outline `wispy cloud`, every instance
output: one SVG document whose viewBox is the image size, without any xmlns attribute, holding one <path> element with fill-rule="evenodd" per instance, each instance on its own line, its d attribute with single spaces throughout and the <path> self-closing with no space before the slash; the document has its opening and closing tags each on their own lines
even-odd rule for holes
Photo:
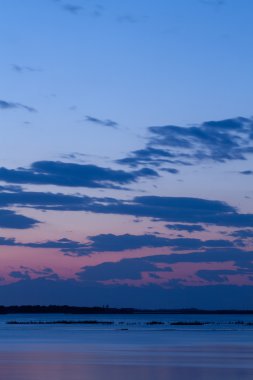
<svg viewBox="0 0 253 380">
<path fill-rule="evenodd" d="M 11 66 L 13 71 L 18 72 L 16 73 L 32 72 L 30 73 L 36 72 L 40 72 L 41 70 L 42 69 L 35 68 L 28 66 L 24 66 L 16 64 L 12 64 Z"/>
<path fill-rule="evenodd" d="M 0 109 L 4 110 L 17 109 L 25 109 L 27 111 L 33 113 L 38 111 L 34 108 L 30 106 L 25 105 L 21 103 L 5 101 L 6 100 L 0 100 Z"/>
<path fill-rule="evenodd" d="M 149 256 L 142 258 L 127 258 L 114 263 L 110 262 L 99 264 L 95 266 L 86 266 L 78 274 L 81 280 L 87 282 L 93 282 L 110 281 L 103 284 L 106 286 L 113 283 L 122 284 L 123 282 L 117 280 L 122 280 L 131 287 L 143 285 L 147 286 L 150 282 L 166 287 L 171 286 L 178 288 L 179 282 L 183 282 L 186 286 L 192 286 L 192 278 L 195 277 L 194 281 L 201 285 L 203 279 L 206 280 L 205 285 L 209 284 L 214 285 L 221 281 L 229 284 L 229 280 L 227 276 L 234 275 L 244 275 L 246 280 L 249 280 L 252 275 L 252 266 L 253 252 L 243 252 L 242 250 L 229 248 L 227 249 L 207 249 L 200 252 L 193 252 L 186 254 L 176 254 Z M 174 266 L 182 265 L 185 269 L 188 264 L 193 264 L 186 275 L 183 278 L 174 271 Z M 231 261 L 235 262 L 233 266 L 229 265 L 229 269 L 211 269 L 212 264 L 232 263 Z M 199 269 L 199 264 L 208 265 L 208 269 Z M 136 279 L 143 280 L 142 283 L 138 282 L 128 281 L 130 279 Z M 179 281 L 175 283 L 170 283 L 170 279 Z"/>
<path fill-rule="evenodd" d="M 122 235 L 106 234 L 99 234 L 101 235 L 89 236 L 89 243 L 84 243 L 63 238 L 55 241 L 34 242 L 21 243 L 12 238 L 8 238 L 0 237 L 0 245 L 5 246 L 13 246 L 37 248 L 47 248 L 58 249 L 68 255 L 79 256 L 88 255 L 92 253 L 105 252 L 120 252 L 139 249 L 146 247 L 154 248 L 171 247 L 177 251 L 186 251 L 194 249 L 211 248 L 225 248 L 234 247 L 233 242 L 226 240 L 204 240 L 189 238 L 173 238 L 159 237 L 151 234 L 137 235 L 126 234 Z"/>
<path fill-rule="evenodd" d="M 238 160 L 246 160 L 248 155 L 253 155 L 253 119 L 239 117 L 232 119 L 227 119 L 219 121 L 209 121 L 186 127 L 174 125 L 154 126 L 148 128 L 149 134 L 149 140 L 146 146 L 142 149 L 133 152 L 128 156 L 117 161 L 117 163 L 135 167 L 139 165 L 148 165 L 160 166 L 166 164 L 193 165 L 204 161 L 223 162 Z"/>
<path fill-rule="evenodd" d="M 245 175 L 253 175 L 253 171 L 251 170 L 243 170 L 245 171 L 241 171 L 238 173 Z"/>
<path fill-rule="evenodd" d="M 185 231 L 186 231 L 190 233 L 195 232 L 201 232 L 206 230 L 200 225 L 180 224 L 169 224 L 165 226 L 170 230 Z"/>
<path fill-rule="evenodd" d="M 74 15 L 76 15 L 82 11 L 83 9 L 83 7 L 79 5 L 75 5 L 67 3 L 62 5 L 62 9 Z"/>
<path fill-rule="evenodd" d="M 115 170 L 110 168 L 106 168 L 94 165 L 88 165 L 73 163 L 67 163 L 59 161 L 39 161 L 33 163 L 29 169 L 22 168 L 14 169 L 0 168 L 0 180 L 10 183 L 17 184 L 26 184 L 49 185 L 49 184 L 58 186 L 79 187 L 100 188 L 119 189 L 121 185 L 130 184 L 136 182 L 141 178 L 150 178 L 158 177 L 158 175 L 153 169 L 145 168 L 129 172 L 121 170 Z"/>
<path fill-rule="evenodd" d="M 214 200 L 210 200 L 197 198 L 175 197 L 144 196 L 126 200 L 115 199 L 110 197 L 99 198 L 77 195 L 69 195 L 58 193 L 43 192 L 39 191 L 35 192 L 22 191 L 18 192 L 12 192 L 2 191 L 0 194 L 0 207 L 26 207 L 43 210 L 74 211 L 85 211 L 100 214 L 129 215 L 135 217 L 150 218 L 156 221 L 183 224 L 207 224 L 219 226 L 243 228 L 253 226 L 253 214 L 240 213 L 236 208 L 226 203 Z M 52 181 L 43 179 L 43 184 L 56 184 L 63 181 L 61 177 L 53 183 Z M 42 184 L 41 179 L 36 182 L 27 181 L 21 176 L 23 183 Z M 12 172 L 10 174 L 10 181 L 14 182 L 14 178 L 11 179 Z"/>
<path fill-rule="evenodd" d="M 88 122 L 96 124 L 101 126 L 115 128 L 115 130 L 119 126 L 117 122 L 110 119 L 106 119 L 104 120 L 91 116 L 87 115 L 85 120 Z"/>
</svg>

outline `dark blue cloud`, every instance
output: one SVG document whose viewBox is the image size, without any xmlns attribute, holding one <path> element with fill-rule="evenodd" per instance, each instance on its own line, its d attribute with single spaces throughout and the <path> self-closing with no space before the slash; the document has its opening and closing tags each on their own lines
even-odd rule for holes
<svg viewBox="0 0 253 380">
<path fill-rule="evenodd" d="M 230 236 L 236 237 L 244 239 L 251 238 L 253 238 L 253 230 L 251 229 L 245 229 L 241 230 L 237 230 L 230 234 Z"/>
<path fill-rule="evenodd" d="M 225 240 L 209 240 L 203 241 L 199 239 L 180 238 L 172 239 L 149 234 L 141 235 L 134 235 L 126 234 L 122 235 L 104 234 L 93 236 L 88 236 L 89 242 L 87 243 L 83 243 L 63 238 L 55 241 L 50 241 L 30 243 L 21 243 L 12 238 L 8 238 L 0 237 L 0 245 L 7 246 L 18 246 L 34 248 L 59 249 L 67 255 L 77 256 L 88 255 L 92 253 L 109 251 L 116 252 L 121 252 L 127 250 L 133 250 L 145 247 L 157 248 L 162 247 L 172 247 L 176 251 L 198 249 L 206 247 L 225 247 L 223 248 L 233 247 L 233 243 Z"/>
<path fill-rule="evenodd" d="M 179 172 L 179 170 L 174 168 L 162 168 L 161 170 L 168 173 L 173 174 L 178 174 Z"/>
<path fill-rule="evenodd" d="M 253 171 L 251 170 L 243 170 L 245 171 L 241 171 L 238 173 L 245 175 L 253 175 Z"/>
<path fill-rule="evenodd" d="M 32 218 L 27 217 L 23 215 L 18 214 L 13 211 L 4 209 L 0 209 L 0 228 L 13 229 L 26 229 L 31 228 L 38 224 L 40 222 L 39 221 Z"/>
<path fill-rule="evenodd" d="M 60 186 L 79 187 L 102 188 L 107 188 L 116 189 L 121 188 L 117 185 L 123 185 L 136 182 L 141 178 L 157 177 L 159 175 L 153 170 L 148 168 L 144 168 L 136 171 L 128 172 L 121 170 L 114 170 L 109 168 L 105 168 L 94 165 L 84 165 L 73 163 L 69 163 L 50 161 L 39 161 L 33 163 L 30 168 L 9 169 L 2 167 L 0 169 L 0 180 L 8 183 L 23 184 L 52 185 Z"/>
<path fill-rule="evenodd" d="M 224 162 L 234 160 L 246 160 L 247 156 L 253 154 L 253 147 L 252 143 L 253 137 L 253 120 L 241 117 L 231 119 L 227 119 L 219 121 L 210 121 L 192 126 L 185 127 L 173 125 L 158 126 L 154 126 L 147 128 L 150 134 L 148 143 L 144 149 L 134 151 L 127 157 L 117 161 L 118 163 L 135 167 L 141 165 L 148 165 L 160 166 L 166 164 L 164 163 L 187 165 L 205 161 Z"/>
<path fill-rule="evenodd" d="M 88 116 L 87 114 L 86 119 L 86 121 L 92 123 L 96 124 L 101 126 L 114 128 L 118 128 L 118 126 L 119 126 L 117 122 L 109 119 L 103 120 L 96 118 L 92 116 Z"/>
<path fill-rule="evenodd" d="M 98 265 L 94 267 L 87 267 L 77 274 L 82 282 L 87 282 L 94 283 L 94 282 L 115 279 L 142 279 L 142 272 L 162 272 L 165 270 L 157 267 L 154 263 L 150 262 L 148 258 L 136 258 L 130 260 L 124 259 L 119 262 L 113 263 L 103 263 Z M 165 267 L 167 272 L 171 272 L 173 270 L 169 267 Z M 129 265 L 129 261 L 132 263 Z"/>
<path fill-rule="evenodd" d="M 198 252 L 193 251 L 190 253 L 185 253 L 165 255 L 150 256 L 148 260 L 152 261 L 169 264 L 170 265 L 177 263 L 215 263 L 234 262 L 238 268 L 249 268 L 253 267 L 252 263 L 253 259 L 253 251 L 244 251 L 238 248 L 225 247 L 219 248 L 212 248 L 210 247 Z"/>
<path fill-rule="evenodd" d="M 203 241 L 199 239 L 180 238 L 172 239 L 149 234 L 139 235 L 132 235 L 128 234 L 122 235 L 104 234 L 88 237 L 91 243 L 89 247 L 93 252 L 106 251 L 121 251 L 125 250 L 138 249 L 144 247 L 151 247 L 155 248 L 164 247 L 174 247 L 178 250 L 184 250 L 195 249 L 203 247 L 231 247 L 232 243 L 226 240 L 211 240 Z"/>
<path fill-rule="evenodd" d="M 242 275 L 251 276 L 253 275 L 253 266 L 250 268 L 236 268 L 233 270 L 223 270 L 225 269 L 220 270 L 214 269 L 216 270 L 205 270 L 205 269 L 197 271 L 196 274 L 199 277 L 209 282 L 224 283 L 228 282 L 228 276 Z"/>
<path fill-rule="evenodd" d="M 36 112 L 38 111 L 34 108 L 29 106 L 27 106 L 21 103 L 11 102 L 3 100 L 0 100 L 0 109 L 4 110 L 17 109 L 23 109 L 29 112 Z"/>
<path fill-rule="evenodd" d="M 233 207 L 223 202 L 187 197 L 169 197 L 147 196 L 140 197 L 136 197 L 132 200 L 128 201 L 111 201 L 111 203 L 107 205 L 98 203 L 92 207 L 94 212 L 127 215 L 132 215 L 138 217 L 148 217 L 163 221 L 195 224 L 203 223 L 224 226 L 247 227 L 252 226 L 253 222 L 253 214 L 241 214 Z"/>
<path fill-rule="evenodd" d="M 248 276 L 253 275 L 253 266 L 252 262 L 253 258 L 253 252 L 247 252 L 237 249 L 207 249 L 201 252 L 194 252 L 186 254 L 176 254 L 149 256 L 144 258 L 135 258 L 123 259 L 116 263 L 110 262 L 99 264 L 95 266 L 85 266 L 78 274 L 80 280 L 90 282 L 98 282 L 106 280 L 129 279 L 140 279 L 142 272 L 155 272 L 159 277 L 159 272 L 173 272 L 173 264 L 179 264 L 196 263 L 194 264 L 207 263 L 209 264 L 216 263 L 234 262 L 234 266 L 233 270 L 197 270 L 196 275 L 208 281 L 217 281 L 215 282 L 228 281 L 223 276 L 240 274 Z"/>
<path fill-rule="evenodd" d="M 189 163 L 187 162 L 177 160 L 177 156 L 176 153 L 173 153 L 168 150 L 161 149 L 152 147 L 148 145 L 146 148 L 134 151 L 129 156 L 122 159 L 115 160 L 118 164 L 127 165 L 131 167 L 136 167 L 140 165 L 145 165 L 149 164 L 158 167 L 162 165 L 170 164 L 174 164 L 189 165 Z"/>
<path fill-rule="evenodd" d="M 20 192 L 22 191 L 22 187 L 17 185 L 0 185 L 0 192 Z"/>
<path fill-rule="evenodd" d="M 59 280 L 59 276 L 50 268 L 43 268 L 42 270 L 38 270 L 31 268 L 23 266 L 22 267 L 21 265 L 20 270 L 12 271 L 9 274 L 9 276 L 19 280 L 31 280 L 34 275 L 37 277 L 49 280 Z"/>
<path fill-rule="evenodd" d="M 57 193 L 29 192 L 25 192 L 21 191 L 21 192 L 12 193 L 8 192 L 0 192 L 0 207 L 6 207 L 15 205 L 21 207 L 29 207 L 37 209 L 46 210 L 79 211 L 84 211 L 92 208 L 92 205 L 96 203 L 95 199 L 89 197 L 83 196 L 68 195 Z"/>
<path fill-rule="evenodd" d="M 161 237 L 154 235 L 149 234 L 139 235 L 134 235 L 126 234 L 122 235 L 106 234 L 101 234 L 99 235 L 89 237 L 90 243 L 91 241 L 90 248 L 91 250 L 96 252 L 103 251 L 121 251 L 125 250 L 138 249 L 144 247 L 164 247 L 168 245 L 171 239 Z"/>
<path fill-rule="evenodd" d="M 77 195 L 67 195 L 58 193 L 28 192 L 22 191 L 17 193 L 5 192 L 0 192 L 0 207 L 8 207 L 12 206 L 23 207 L 30 207 L 42 210 L 75 211 L 84 211 L 102 214 L 129 215 L 136 217 L 144 217 L 151 218 L 155 220 L 182 224 L 207 224 L 231 227 L 251 227 L 253 224 L 253 214 L 241 214 L 233 207 L 225 203 L 220 201 L 200 199 L 198 198 L 148 196 L 137 197 L 129 200 L 123 200 L 111 198 L 99 198 Z"/>
<path fill-rule="evenodd" d="M 188 127 L 181 127 L 171 125 L 159 127 L 149 127 L 152 136 L 150 140 L 150 144 L 171 148 L 181 149 L 179 156 L 184 157 L 184 153 L 189 155 L 192 159 L 199 160 L 212 160 L 222 162 L 229 160 L 243 160 L 247 154 L 253 153 L 253 148 L 251 144 L 253 125 L 253 119 L 240 118 L 206 122 L 200 125 Z"/>
<path fill-rule="evenodd" d="M 186 231 L 191 233 L 194 232 L 200 232 L 205 231 L 204 227 L 200 225 L 179 224 L 170 224 L 166 225 L 166 227 L 171 230 Z"/>
</svg>

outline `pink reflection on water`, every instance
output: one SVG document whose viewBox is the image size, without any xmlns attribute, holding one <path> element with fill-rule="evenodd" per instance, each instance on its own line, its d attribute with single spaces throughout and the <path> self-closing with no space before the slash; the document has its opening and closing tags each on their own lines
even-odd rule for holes
<svg viewBox="0 0 253 380">
<path fill-rule="evenodd" d="M 159 357 L 142 354 L 136 358 L 134 354 L 121 357 L 116 351 L 113 355 L 92 353 L 50 352 L 24 352 L 2 353 L 0 355 L 1 379 L 12 380 L 121 380 L 198 380 L 202 379 L 211 380 L 222 380 L 226 379 L 235 380 L 247 380 L 252 379 L 253 373 L 252 365 L 248 366 L 245 361 L 236 360 L 232 360 L 225 356 L 222 351 L 213 356 L 204 346 L 201 352 L 192 352 L 190 347 L 186 350 L 182 348 L 176 354 L 168 352 L 167 353 L 161 352 L 161 357 L 165 354 L 163 363 Z"/>
</svg>

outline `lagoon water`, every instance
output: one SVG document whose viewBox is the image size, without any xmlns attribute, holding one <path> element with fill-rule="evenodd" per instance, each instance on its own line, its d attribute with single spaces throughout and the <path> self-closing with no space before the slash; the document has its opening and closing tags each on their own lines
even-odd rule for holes
<svg viewBox="0 0 253 380">
<path fill-rule="evenodd" d="M 253 323 L 253 316 L 231 315 L 66 315 L 54 314 L 44 315 L 8 315 L 0 316 L 0 379 L 9 380 L 132 380 L 185 380 L 205 380 L 221 380 L 225 379 L 236 380 L 253 379 Z M 99 323 L 82 323 L 58 324 L 53 322 L 65 320 L 70 321 L 95 321 Z M 7 324 L 14 320 L 18 322 L 37 322 L 34 324 Z M 35 324 L 38 322 L 47 322 L 47 324 Z M 114 322 L 109 325 L 103 322 Z"/>
</svg>

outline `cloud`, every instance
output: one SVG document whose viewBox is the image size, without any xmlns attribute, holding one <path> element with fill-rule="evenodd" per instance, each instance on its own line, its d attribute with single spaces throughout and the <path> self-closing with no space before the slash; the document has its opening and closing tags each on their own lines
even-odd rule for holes
<svg viewBox="0 0 253 380">
<path fill-rule="evenodd" d="M 92 116 L 88 116 L 87 114 L 86 119 L 86 121 L 91 123 L 106 127 L 110 127 L 116 129 L 117 129 L 119 125 L 118 124 L 117 122 L 109 119 L 102 120 L 94 117 Z"/>
<path fill-rule="evenodd" d="M 79 187 L 101 188 L 120 189 L 119 185 L 124 185 L 136 182 L 141 178 L 157 177 L 158 175 L 154 170 L 146 168 L 137 171 L 127 172 L 120 170 L 114 170 L 109 168 L 105 168 L 94 165 L 84 165 L 73 163 L 66 163 L 59 161 L 39 161 L 33 163 L 30 168 L 26 169 L 22 168 L 14 169 L 0 168 L 0 180 L 10 183 L 21 184 L 54 185 L 58 186 Z"/>
<path fill-rule="evenodd" d="M 184 288 L 184 289 L 191 288 L 194 283 L 199 287 L 215 286 L 223 282 L 230 290 L 232 287 L 231 282 L 234 276 L 241 278 L 241 285 L 252 281 L 253 265 L 253 252 L 245 252 L 239 249 L 209 249 L 199 252 L 193 252 L 186 254 L 173 254 L 148 256 L 143 258 L 127 258 L 123 259 L 118 262 L 108 262 L 92 266 L 85 266 L 77 274 L 81 282 L 83 282 L 88 286 L 92 286 L 101 284 L 105 287 L 116 286 L 119 292 L 122 285 L 137 289 L 141 287 L 146 289 L 152 283 L 161 289 L 163 288 L 168 290 Z M 222 269 L 217 269 L 217 264 L 221 265 Z M 181 268 L 184 274 L 182 277 Z M 223 268 L 227 265 L 227 269 Z"/>
<path fill-rule="evenodd" d="M 127 250 L 138 249 L 144 247 L 151 247 L 155 248 L 164 247 L 175 247 L 179 250 L 186 250 L 212 246 L 217 247 L 225 247 L 232 246 L 231 242 L 224 240 L 211 240 L 203 241 L 199 239 L 179 238 L 173 239 L 149 234 L 137 235 L 123 234 L 125 235 L 104 234 L 93 236 L 88 237 L 91 242 L 89 249 L 94 252 L 107 251 L 122 251 Z"/>
<path fill-rule="evenodd" d="M 166 269 L 158 268 L 148 257 L 145 258 L 124 259 L 120 261 L 115 263 L 109 262 L 100 264 L 94 267 L 85 267 L 77 274 L 82 282 L 88 282 L 92 283 L 101 281 L 123 279 L 123 280 L 132 279 L 136 280 L 142 278 L 142 272 L 149 272 L 153 274 L 158 272 L 162 272 L 164 271 L 168 272 L 172 272 L 171 268 L 167 266 Z"/>
<path fill-rule="evenodd" d="M 178 174 L 179 172 L 180 171 L 174 168 L 162 168 L 161 170 L 168 173 L 173 174 Z"/>
<path fill-rule="evenodd" d="M 251 268 L 253 259 L 253 251 L 243 251 L 242 249 L 229 247 L 215 248 L 210 247 L 198 252 L 184 253 L 177 254 L 177 253 L 172 254 L 168 255 L 161 255 L 153 256 L 149 257 L 149 260 L 165 263 L 171 265 L 177 263 L 215 263 L 234 262 L 238 268 Z"/>
<path fill-rule="evenodd" d="M 70 2 L 65 2 L 62 0 L 50 0 L 53 2 L 59 5 L 60 9 L 64 11 L 68 12 L 73 15 L 77 15 L 78 14 L 84 10 L 83 6 L 78 4 L 74 4 L 69 1 Z M 85 7 L 86 11 L 89 11 L 89 14 L 93 17 L 100 17 L 105 9 L 103 5 L 97 3 L 91 2 L 87 2 L 85 3 Z M 81 3 L 80 0 L 79 3 Z"/>
<path fill-rule="evenodd" d="M 183 197 L 170 197 L 148 196 L 134 197 L 133 200 L 125 201 L 116 201 L 110 200 L 110 204 L 101 204 L 98 202 L 93 207 L 93 212 L 127 215 L 132 215 L 136 217 L 145 217 L 154 218 L 161 221 L 185 223 L 194 224 L 198 224 L 202 223 L 211 224 L 222 226 L 249 227 L 253 225 L 253 214 L 241 214 L 233 207 L 224 202 L 197 198 Z"/>
<path fill-rule="evenodd" d="M 91 242 L 90 246 L 90 250 L 97 252 L 102 251 L 121 251 L 125 250 L 138 249 L 144 247 L 163 247 L 168 245 L 169 239 L 150 234 L 138 235 L 122 234 L 124 235 L 104 234 L 94 236 L 90 236 L 89 239 Z"/>
<path fill-rule="evenodd" d="M 207 282 L 224 283 L 228 282 L 228 276 L 232 276 L 240 274 L 252 274 L 252 271 L 242 270 L 234 269 L 236 270 L 226 270 L 222 269 L 224 270 L 200 270 L 196 272 L 196 275 L 202 279 L 206 280 Z"/>
<path fill-rule="evenodd" d="M 15 192 L 13 193 L 12 192 L 0 192 L 0 207 L 8 207 L 12 206 L 21 207 L 30 207 L 42 210 L 75 211 L 86 211 L 101 214 L 130 215 L 134 217 L 142 217 L 151 218 L 157 221 L 164 221 L 172 223 L 193 224 L 206 224 L 230 227 L 251 227 L 253 224 L 253 214 L 241 214 L 235 208 L 224 202 L 197 198 L 183 197 L 170 197 L 148 196 L 135 197 L 129 200 L 123 200 L 106 197 L 102 198 L 77 195 L 69 195 L 58 193 L 29 192 L 25 191 Z M 43 182 L 41 180 L 28 183 L 38 184 L 47 183 L 56 184 L 56 182 Z"/>
<path fill-rule="evenodd" d="M 171 230 L 186 231 L 190 233 L 195 232 L 201 232 L 206 230 L 200 225 L 196 225 L 182 224 L 167 224 L 166 227 Z"/>
<path fill-rule="evenodd" d="M 248 156 L 253 154 L 253 147 L 252 143 L 253 137 L 253 119 L 240 117 L 232 119 L 227 119 L 219 121 L 209 121 L 194 125 L 185 127 L 173 125 L 157 126 L 148 127 L 149 135 L 149 140 L 145 148 L 132 152 L 129 156 L 117 161 L 117 163 L 135 167 L 148 164 L 158 167 L 165 164 L 191 165 L 205 161 L 224 162 L 236 160 L 246 160 Z"/>
<path fill-rule="evenodd" d="M 241 173 L 239 174 L 248 175 L 253 175 L 253 171 L 251 170 L 245 170 L 238 173 Z"/>
<path fill-rule="evenodd" d="M 200 125 L 188 127 L 181 127 L 170 125 L 159 127 L 150 127 L 149 130 L 152 135 L 150 142 L 150 144 L 169 147 L 173 149 L 181 149 L 188 154 L 190 158 L 197 160 L 212 160 L 220 162 L 223 162 L 227 160 L 244 160 L 246 154 L 253 153 L 253 148 L 250 144 L 253 137 L 252 135 L 253 129 L 253 120 L 240 117 L 235 119 L 230 119 L 219 121 L 211 121 L 205 122 Z M 179 156 L 184 157 L 184 153 L 180 153 Z"/>
<path fill-rule="evenodd" d="M 230 236 L 246 239 L 249 238 L 253 238 L 253 229 L 245 229 L 241 230 L 237 230 L 230 234 Z"/>
<path fill-rule="evenodd" d="M 209 240 L 203 241 L 199 239 L 180 238 L 172 239 L 149 234 L 139 235 L 134 235 L 126 234 L 122 235 L 106 234 L 102 234 L 94 236 L 88 236 L 89 243 L 83 243 L 63 238 L 55 241 L 21 243 L 12 238 L 8 238 L 0 237 L 0 245 L 5 246 L 14 246 L 36 248 L 45 248 L 58 249 L 67 255 L 76 256 L 81 256 L 99 252 L 121 252 L 127 250 L 134 250 L 146 247 L 154 248 L 167 247 L 173 247 L 175 251 L 198 249 L 208 247 L 225 247 L 223 248 L 233 247 L 233 243 L 226 240 Z"/>
<path fill-rule="evenodd" d="M 132 152 L 130 156 L 122 159 L 118 159 L 116 162 L 123 165 L 128 165 L 132 167 L 136 167 L 140 165 L 144 165 L 148 164 L 156 166 L 165 165 L 163 164 L 179 163 L 181 162 L 175 161 L 176 157 L 176 154 L 175 154 L 163 149 L 160 149 L 148 146 L 146 148 L 138 150 Z M 181 163 L 184 164 L 184 162 Z"/>
<path fill-rule="evenodd" d="M 42 71 L 39 69 L 28 66 L 23 66 L 15 64 L 12 64 L 11 66 L 13 71 L 18 72 L 16 73 L 32 72 L 30 73 Z"/>
<path fill-rule="evenodd" d="M 0 100 L 0 109 L 4 110 L 15 109 L 25 109 L 27 111 L 33 113 L 38 111 L 35 108 L 28 106 L 25 105 L 20 103 L 10 102 L 4 100 Z"/>
<path fill-rule="evenodd" d="M 0 185 L 0 192 L 15 192 L 13 193 L 17 192 L 21 192 L 22 191 L 22 187 L 17 185 Z"/>
<path fill-rule="evenodd" d="M 14 193 L 6 192 L 0 192 L 0 207 L 16 206 L 17 207 L 26 207 L 43 210 L 71 211 L 90 211 L 93 206 L 97 204 L 96 198 L 92 198 L 87 196 L 67 195 L 59 193 L 41 192 L 28 192 L 23 191 Z"/>
<path fill-rule="evenodd" d="M 58 275 L 50 268 L 44 268 L 40 270 L 38 270 L 31 268 L 23 266 L 22 267 L 21 265 L 20 270 L 13 271 L 9 273 L 9 276 L 15 279 L 20 280 L 30 280 L 34 277 L 38 279 L 39 278 L 49 280 L 58 280 L 60 279 Z"/>
<path fill-rule="evenodd" d="M 62 5 L 62 9 L 74 15 L 78 14 L 79 13 L 83 10 L 83 7 L 78 5 L 75 5 L 67 3 L 67 4 Z"/>
<path fill-rule="evenodd" d="M 27 216 L 17 214 L 13 211 L 5 209 L 0 209 L 0 228 L 13 229 L 26 229 L 31 228 L 38 224 L 40 222 L 39 221 L 32 218 L 26 217 Z"/>
</svg>

